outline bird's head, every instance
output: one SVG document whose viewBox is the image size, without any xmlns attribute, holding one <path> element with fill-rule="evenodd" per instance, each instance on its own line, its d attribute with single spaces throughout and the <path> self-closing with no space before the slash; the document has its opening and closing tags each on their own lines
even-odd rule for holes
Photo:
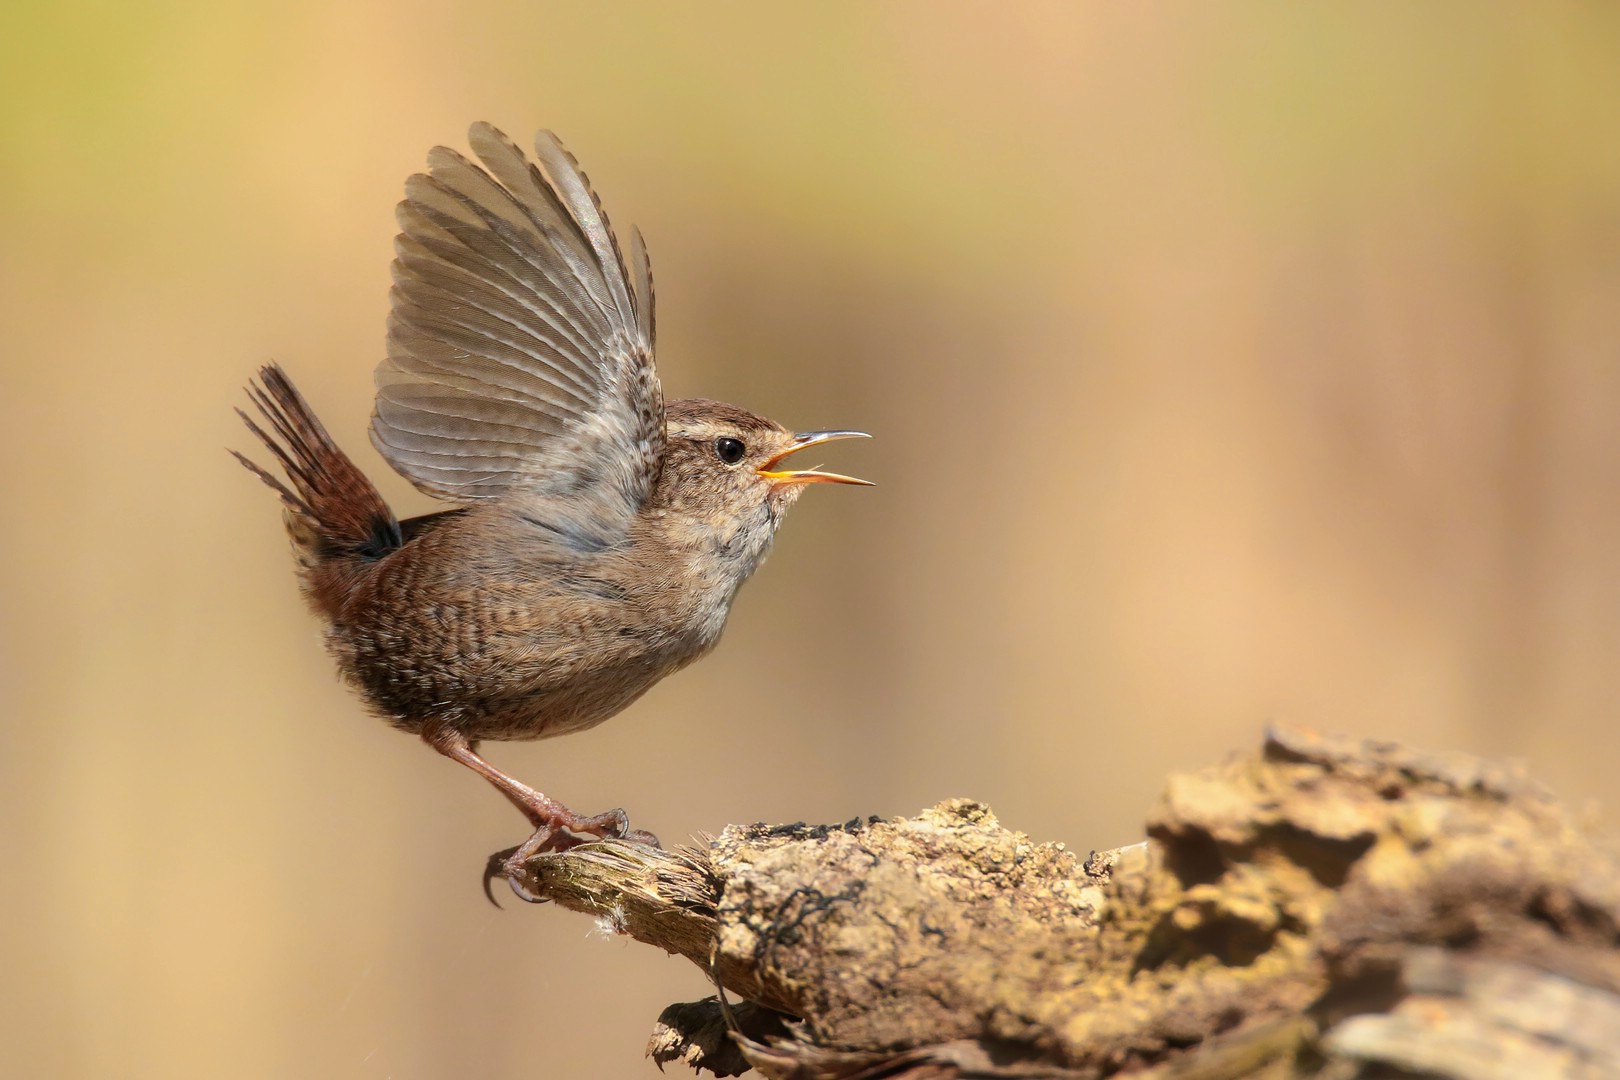
<svg viewBox="0 0 1620 1080">
<path fill-rule="evenodd" d="M 860 431 L 819 431 L 795 433 L 770 420 L 731 405 L 704 399 L 687 399 L 667 404 L 665 457 L 654 498 L 655 505 L 695 531 L 694 539 L 712 543 L 720 553 L 743 564 L 745 575 L 752 571 L 768 550 L 782 515 L 810 484 L 826 483 L 870 486 L 871 482 L 814 468 L 792 469 L 785 460 L 799 451 L 835 440 L 869 436 Z"/>
</svg>

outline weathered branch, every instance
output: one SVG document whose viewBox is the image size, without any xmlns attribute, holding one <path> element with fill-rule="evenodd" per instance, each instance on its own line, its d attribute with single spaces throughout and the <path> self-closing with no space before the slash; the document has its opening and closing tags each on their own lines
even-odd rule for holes
<svg viewBox="0 0 1620 1080">
<path fill-rule="evenodd" d="M 730 1076 L 751 1065 L 772 1078 L 1103 1076 L 1126 1068 L 1177 1077 L 1620 1075 L 1620 871 L 1613 856 L 1516 771 L 1466 758 L 1273 730 L 1259 754 L 1173 780 L 1148 823 L 1148 842 L 1082 859 L 1059 844 L 1038 844 L 1000 825 L 986 807 L 963 799 L 944 803 L 911 819 L 853 821 L 841 826 L 730 827 L 703 850 L 664 851 L 624 842 L 600 842 L 531 860 L 520 882 L 530 893 L 597 916 L 611 929 L 692 959 L 725 993 L 664 1012 L 648 1051 L 661 1063 L 677 1059 Z"/>
</svg>

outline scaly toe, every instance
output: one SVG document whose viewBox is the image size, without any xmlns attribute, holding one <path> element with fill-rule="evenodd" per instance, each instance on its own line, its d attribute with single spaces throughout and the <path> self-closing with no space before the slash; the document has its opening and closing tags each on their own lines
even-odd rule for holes
<svg viewBox="0 0 1620 1080">
<path fill-rule="evenodd" d="M 622 808 L 617 808 L 589 817 L 581 817 L 567 823 L 565 827 L 571 832 L 583 837 L 600 838 L 620 838 L 630 831 L 628 815 Z"/>
</svg>

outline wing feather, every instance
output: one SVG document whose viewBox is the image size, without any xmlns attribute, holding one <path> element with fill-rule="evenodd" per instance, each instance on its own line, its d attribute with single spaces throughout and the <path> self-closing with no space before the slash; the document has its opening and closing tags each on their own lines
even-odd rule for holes
<svg viewBox="0 0 1620 1080">
<path fill-rule="evenodd" d="M 663 454 L 663 399 L 654 364 L 654 301 L 650 265 L 639 233 L 633 233 L 628 267 L 606 214 L 577 162 L 549 131 L 536 136 L 536 164 L 495 128 L 475 123 L 468 138 L 478 163 L 442 146 L 429 153 L 427 173 L 410 177 L 400 210 L 386 360 L 378 367 L 372 441 L 395 468 L 425 492 L 457 501 L 509 495 L 572 500 L 561 516 L 593 522 L 598 541 L 621 534 L 650 491 Z"/>
<path fill-rule="evenodd" d="M 536 137 L 535 149 L 548 180 L 567 206 L 574 224 L 595 255 L 597 264 L 607 271 L 603 276 L 622 324 L 635 325 L 635 305 L 629 294 L 624 261 L 615 235 L 597 197 L 574 158 L 551 131 L 540 131 Z"/>
<path fill-rule="evenodd" d="M 640 301 L 638 308 L 638 328 L 642 337 L 651 347 L 655 342 L 655 296 L 650 259 L 640 230 L 633 227 L 631 235 L 632 245 L 632 262 L 635 274 L 635 292 Z"/>
</svg>

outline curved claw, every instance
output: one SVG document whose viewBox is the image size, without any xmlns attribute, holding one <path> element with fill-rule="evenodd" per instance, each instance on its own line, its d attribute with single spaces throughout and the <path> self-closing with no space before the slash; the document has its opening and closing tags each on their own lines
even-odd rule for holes
<svg viewBox="0 0 1620 1080">
<path fill-rule="evenodd" d="M 546 899 L 529 893 L 518 884 L 517 875 L 530 856 L 521 853 L 526 844 L 515 846 L 495 852 L 488 858 L 482 879 L 482 889 L 487 900 L 498 909 L 502 908 L 492 890 L 492 882 L 498 877 L 505 878 L 515 894 L 527 903 L 547 903 Z"/>
<path fill-rule="evenodd" d="M 488 858 L 482 879 L 482 890 L 487 900 L 498 909 L 502 908 L 492 891 L 491 884 L 496 877 L 505 875 L 508 862 L 511 856 L 519 850 L 520 844 L 491 854 Z"/>
<path fill-rule="evenodd" d="M 496 908 L 500 907 L 491 890 L 491 881 L 498 876 L 504 876 L 515 894 L 527 903 L 545 903 L 547 899 L 531 894 L 519 884 L 518 875 L 524 866 L 534 855 L 553 848 L 561 837 L 556 829 L 546 825 L 540 827 L 523 844 L 494 853 L 487 859 L 482 885 L 486 897 Z"/>
</svg>

